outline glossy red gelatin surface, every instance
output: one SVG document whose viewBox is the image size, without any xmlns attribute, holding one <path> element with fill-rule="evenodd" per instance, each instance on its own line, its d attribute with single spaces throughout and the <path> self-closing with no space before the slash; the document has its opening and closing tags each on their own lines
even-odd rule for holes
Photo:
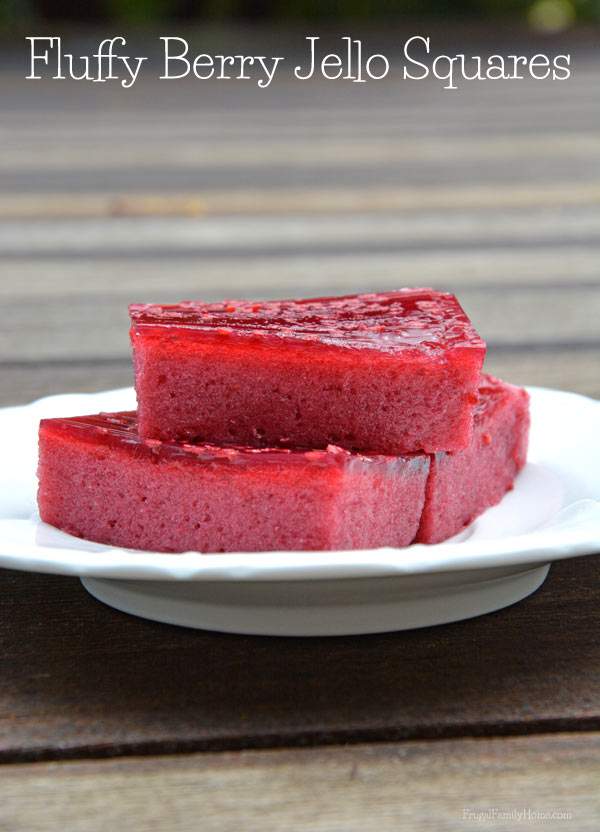
<svg viewBox="0 0 600 832">
<path fill-rule="evenodd" d="M 466 448 L 471 436 L 473 406 L 486 347 L 453 295 L 426 289 L 408 289 L 395 292 L 308 300 L 267 301 L 230 301 L 219 303 L 184 302 L 176 305 L 134 305 L 130 307 L 140 435 L 146 438 L 178 439 L 246 445 L 324 447 L 330 444 L 384 455 Z"/>
<path fill-rule="evenodd" d="M 165 552 L 196 551 L 204 552 L 345 549 L 408 545 L 415 538 L 422 510 L 429 464 L 428 457 L 362 456 L 334 447 L 316 451 L 176 444 L 138 438 L 134 413 L 121 413 L 41 421 L 38 506 L 43 521 L 74 535 L 106 544 Z"/>
<path fill-rule="evenodd" d="M 433 456 L 426 491 L 426 501 L 416 541 L 427 543 L 436 543 L 445 540 L 459 532 L 485 510 L 499 502 L 507 491 L 513 487 L 515 477 L 525 464 L 527 451 L 529 427 L 529 396 L 525 390 L 503 382 L 488 375 L 483 375 L 479 389 L 479 401 L 475 409 L 473 437 L 468 448 L 452 454 L 440 453 Z"/>
</svg>

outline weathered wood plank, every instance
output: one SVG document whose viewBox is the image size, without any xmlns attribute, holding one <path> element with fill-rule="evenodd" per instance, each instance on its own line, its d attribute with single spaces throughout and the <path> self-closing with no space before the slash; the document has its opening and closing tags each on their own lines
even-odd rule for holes
<svg viewBox="0 0 600 832">
<path fill-rule="evenodd" d="M 118 613 L 90 598 L 75 578 L 0 571 L 0 759 L 8 761 L 274 746 L 477 735 L 520 734 L 564 730 L 600 730 L 600 644 L 598 640 L 600 556 L 556 563 L 543 587 L 526 601 L 496 613 L 460 623 L 402 633 L 348 638 L 284 639 L 212 634 L 161 625 Z"/>
<path fill-rule="evenodd" d="M 552 83 L 550 91 L 507 85 L 508 91 L 497 89 L 478 93 L 473 86 L 452 96 L 422 83 L 412 99 L 402 90 L 381 87 L 364 92 L 333 84 L 327 93 L 326 86 L 304 85 L 304 96 L 297 85 L 282 85 L 258 98 L 243 84 L 212 91 L 214 98 L 203 97 L 200 107 L 192 89 L 184 83 L 168 87 L 169 97 L 164 96 L 164 86 L 141 84 L 137 94 L 128 93 L 125 111 L 121 92 L 95 90 L 39 84 L 23 89 L 18 99 L 13 98 L 20 78 L 12 78 L 10 88 L 6 74 L 0 80 L 4 109 L 11 116 L 3 124 L 3 136 L 7 141 L 23 143 L 103 139 L 108 144 L 138 137 L 178 141 L 193 138 L 205 140 L 217 137 L 234 140 L 243 134 L 251 141 L 266 137 L 302 139 L 357 137 L 361 138 L 466 137 L 511 136 L 516 139 L 532 135 L 538 125 L 541 139 L 548 134 L 571 135 L 595 132 L 600 126 L 600 116 L 594 106 L 597 89 L 597 69 L 594 65 L 587 81 L 568 86 L 558 96 Z M 156 100 L 144 107 L 144 97 Z M 162 100 L 159 110 L 156 99 Z"/>
<path fill-rule="evenodd" d="M 126 359 L 103 362 L 88 362 L 42 363 L 6 365 L 0 364 L 0 376 L 2 380 L 0 387 L 0 407 L 26 403 L 44 396 L 73 392 L 93 392 L 130 386 L 133 382 L 131 362 Z"/>
<path fill-rule="evenodd" d="M 600 138 L 593 133 L 557 133 L 511 136 L 491 135 L 484 139 L 470 136 L 410 139 L 373 137 L 360 139 L 351 135 L 324 136 L 318 143 L 295 137 L 274 138 L 265 134 L 260 141 L 248 142 L 247 136 L 227 137 L 216 143 L 205 139 L 165 141 L 163 136 L 148 135 L 140 145 L 129 139 L 113 141 L 109 144 L 92 133 L 84 144 L 80 138 L 67 137 L 59 144 L 49 144 L 38 136 L 3 139 L 0 172 L 33 170 L 44 173 L 48 171 L 132 170 L 154 166 L 165 170 L 222 168 L 245 171 L 284 164 L 290 167 L 337 168 L 352 164 L 367 168 L 404 163 L 446 165 L 485 163 L 489 165 L 529 164 L 534 160 L 543 160 L 568 171 L 574 156 L 586 159 L 598 172 L 600 160 Z"/>
<path fill-rule="evenodd" d="M 267 167 L 238 169 L 225 164 L 206 168 L 189 168 L 166 169 L 149 165 L 134 170 L 107 166 L 98 170 L 55 170 L 43 168 L 0 172 L 0 186 L 4 192 L 32 193 L 68 190 L 75 193 L 90 192 L 178 190 L 190 192 L 203 189 L 238 188 L 242 180 L 246 186 L 274 188 L 335 187 L 341 182 L 349 182 L 356 187 L 397 186 L 425 187 L 441 184 L 459 187 L 465 180 L 490 184 L 512 183 L 517 186 L 526 181 L 538 186 L 553 178 L 569 179 L 580 185 L 598 176 L 597 168 L 587 158 L 576 155 L 563 160 L 559 168 L 550 158 L 521 158 L 494 165 L 484 160 L 446 162 L 441 159 L 417 165 L 408 160 L 403 162 L 367 164 L 341 163 L 338 167 L 291 166 L 286 162 L 275 163 Z"/>
<path fill-rule="evenodd" d="M 588 134 L 593 137 L 600 128 L 600 115 L 594 106 L 597 89 L 597 71 L 588 91 L 578 93 L 572 88 L 568 99 L 553 98 L 541 103 L 514 93 L 511 101 L 479 102 L 469 95 L 432 97 L 412 107 L 391 98 L 386 108 L 385 97 L 377 93 L 378 107 L 368 100 L 350 102 L 348 107 L 343 102 L 324 99 L 322 108 L 315 108 L 310 100 L 297 100 L 289 107 L 282 106 L 285 92 L 268 107 L 255 101 L 256 107 L 243 95 L 235 105 L 239 110 L 235 113 L 204 105 L 200 107 L 190 94 L 177 107 L 145 110 L 132 107 L 126 113 L 118 106 L 89 109 L 89 96 L 82 96 L 78 107 L 72 99 L 65 105 L 65 95 L 47 95 L 45 103 L 32 96 L 24 96 L 20 105 L 27 103 L 27 110 L 4 108 L 11 118 L 3 123 L 3 137 L 8 142 L 30 144 L 33 131 L 41 145 L 73 141 L 104 140 L 106 148 L 113 143 L 145 139 L 150 133 L 156 141 L 195 141 L 234 140 L 243 135 L 251 144 L 273 136 L 309 142 L 342 140 L 350 135 L 356 138 L 410 139 L 479 137 L 483 141 L 494 135 L 517 139 L 530 136 L 538 127 L 541 137 L 547 134 Z"/>
<path fill-rule="evenodd" d="M 525 248 L 450 249 L 388 252 L 350 253 L 343 251 L 320 255 L 309 250 L 287 257 L 276 257 L 261 253 L 242 259 L 224 254 L 217 257 L 188 255 L 171 258 L 160 255 L 132 257 L 112 256 L 102 259 L 58 257 L 47 260 L 3 257 L 4 278 L 0 283 L 0 297 L 5 303 L 64 296 L 93 298 L 107 294 L 126 303 L 135 298 L 158 300 L 167 291 L 183 297 L 215 296 L 224 292 L 231 296 L 267 295 L 277 292 L 290 294 L 319 295 L 325 290 L 337 293 L 396 289 L 402 286 L 429 285 L 461 293 L 468 288 L 488 288 L 516 293 L 522 290 L 588 287 L 600 286 L 598 246 L 574 245 L 551 249 L 533 246 Z"/>
<path fill-rule="evenodd" d="M 166 191 L 145 194 L 119 191 L 111 193 L 61 193 L 0 195 L 0 219 L 65 218 L 77 219 L 98 217 L 193 216 L 240 214 L 279 216 L 283 214 L 330 214 L 399 212 L 416 214 L 421 212 L 462 211 L 533 209 L 552 211 L 564 210 L 571 206 L 600 204 L 600 179 L 594 182 L 577 183 L 556 181 L 523 185 L 498 183 L 494 185 L 478 184 L 447 186 L 360 188 L 338 187 L 326 190 L 322 188 L 287 188 L 283 190 L 254 189 L 204 190 L 197 193 L 178 193 Z"/>
<path fill-rule="evenodd" d="M 486 371 L 517 384 L 547 387 L 568 390 L 600 399 L 600 348 L 591 349 L 553 349 L 549 350 L 539 349 L 492 349 L 486 360 Z"/>
<path fill-rule="evenodd" d="M 562 734 L 527 738 L 459 740 L 297 750 L 230 753 L 104 761 L 5 766 L 0 781 L 0 824 L 6 832 L 49 832 L 66 829 L 76 832 L 126 828 L 132 832 L 169 828 L 170 832 L 196 832 L 200 825 L 205 832 L 263 832 L 310 829 L 319 832 L 400 832 L 404 830 L 469 830 L 486 827 L 508 831 L 535 824 L 547 829 L 577 828 L 578 832 L 596 832 L 600 807 L 600 734 Z"/>
<path fill-rule="evenodd" d="M 256 255 L 274 253 L 365 252 L 371 253 L 450 249 L 545 246 L 552 248 L 586 243 L 600 246 L 600 212 L 596 205 L 578 205 L 565 212 L 557 208 L 532 212 L 530 208 L 507 211 L 443 211 L 413 214 L 375 213 L 280 215 L 275 222 L 271 216 L 125 217 L 86 218 L 75 222 L 69 219 L 9 220 L 0 223 L 0 252 L 5 256 L 46 257 L 72 255 L 84 256 L 147 255 L 222 254 Z"/>
</svg>

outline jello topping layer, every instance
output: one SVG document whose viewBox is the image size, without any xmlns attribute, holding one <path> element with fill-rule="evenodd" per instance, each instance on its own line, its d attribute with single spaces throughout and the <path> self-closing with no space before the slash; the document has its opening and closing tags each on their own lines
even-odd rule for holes
<svg viewBox="0 0 600 832">
<path fill-rule="evenodd" d="M 360 459 L 383 463 L 389 461 L 389 457 L 384 455 L 368 455 L 353 453 L 332 444 L 323 450 L 278 448 L 258 448 L 236 445 L 223 446 L 204 443 L 181 443 L 139 438 L 137 431 L 137 417 L 135 411 L 114 413 L 104 413 L 75 417 L 43 420 L 44 423 L 68 434 L 79 433 L 82 439 L 109 446 L 136 445 L 140 451 L 149 452 L 162 457 L 194 458 L 206 462 L 240 464 L 246 465 L 270 463 L 297 463 L 321 466 L 341 465 Z M 418 455 L 407 455 L 403 461 L 411 460 L 418 468 L 422 463 L 422 457 Z"/>
<path fill-rule="evenodd" d="M 440 351 L 456 347 L 484 348 L 484 343 L 453 295 L 428 289 L 405 289 L 394 292 L 299 300 L 261 301 L 233 300 L 214 303 L 187 301 L 171 305 L 154 304 L 132 305 L 130 311 L 134 331 L 174 328 L 216 335 L 272 337 L 320 343 L 338 347 L 375 349 L 380 351 L 394 353 L 407 348 L 418 348 L 428 351 Z"/>
</svg>

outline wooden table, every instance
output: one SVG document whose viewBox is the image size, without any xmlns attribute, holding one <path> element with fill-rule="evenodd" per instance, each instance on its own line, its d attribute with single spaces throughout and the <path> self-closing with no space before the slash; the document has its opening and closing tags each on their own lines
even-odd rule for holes
<svg viewBox="0 0 600 832">
<path fill-rule="evenodd" d="M 584 38 L 573 41 L 576 71 L 570 83 L 508 82 L 444 92 L 436 83 L 359 85 L 282 83 L 265 92 L 240 85 L 161 84 L 149 80 L 126 93 L 98 86 L 26 83 L 15 69 L 0 76 L 3 105 L 0 164 L 0 245 L 2 260 L 1 401 L 8 406 L 51 393 L 105 389 L 131 383 L 126 303 L 191 297 L 312 295 L 427 284 L 456 291 L 489 345 L 489 370 L 516 382 L 560 387 L 600 397 L 600 111 L 597 84 L 599 62 Z M 474 620 L 406 633 L 331 639 L 254 638 L 188 631 L 128 617 L 91 600 L 76 579 L 2 571 L 0 579 L 0 830 L 280 830 L 520 829 L 527 825 L 597 831 L 600 812 L 600 560 L 599 556 L 556 564 L 542 589 L 517 606 Z"/>
</svg>

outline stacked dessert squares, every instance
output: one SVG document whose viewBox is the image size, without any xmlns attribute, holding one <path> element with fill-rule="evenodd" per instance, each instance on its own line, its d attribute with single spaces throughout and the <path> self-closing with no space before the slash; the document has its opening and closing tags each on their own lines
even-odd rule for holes
<svg viewBox="0 0 600 832">
<path fill-rule="evenodd" d="M 328 298 L 276 301 L 183 302 L 175 305 L 134 305 L 129 308 L 138 411 L 44 420 L 40 424 L 39 504 L 41 519 L 71 534 L 111 545 L 166 552 L 233 552 L 371 548 L 440 542 L 456 534 L 510 489 L 526 458 L 529 421 L 528 394 L 482 372 L 486 347 L 453 294 L 426 289 L 405 289 L 393 292 Z"/>
</svg>

